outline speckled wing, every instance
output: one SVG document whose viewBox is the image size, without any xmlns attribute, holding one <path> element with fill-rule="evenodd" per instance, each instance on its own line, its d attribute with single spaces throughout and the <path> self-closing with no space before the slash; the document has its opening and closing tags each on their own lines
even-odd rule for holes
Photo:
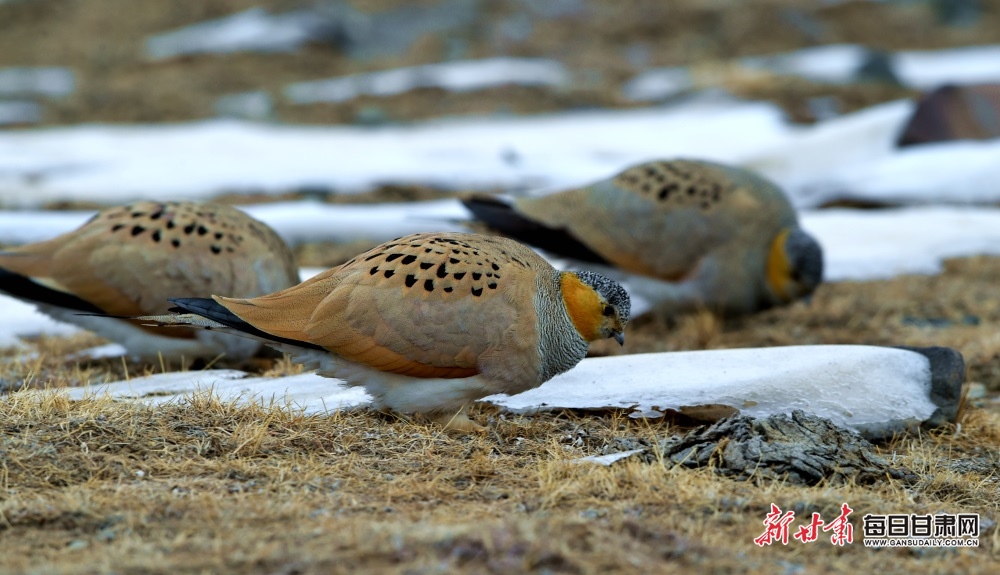
<svg viewBox="0 0 1000 575">
<path fill-rule="evenodd" d="M 14 249 L 11 254 L 0 259 L 0 266 L 30 278 L 38 283 L 73 295 L 112 315 L 127 316 L 163 313 L 171 306 L 166 299 L 180 295 L 206 295 L 224 293 L 254 296 L 284 288 L 298 281 L 293 254 L 269 228 L 231 207 L 215 204 L 141 202 L 103 211 L 80 228 L 51 240 Z"/>
<path fill-rule="evenodd" d="M 528 248 L 505 238 L 449 233 L 409 235 L 374 248 L 341 266 L 278 294 L 250 300 L 216 299 L 253 326 L 278 336 L 315 343 L 346 359 L 384 371 L 417 377 L 458 378 L 486 372 L 501 379 L 516 378 L 527 372 L 538 375 L 537 317 L 533 300 L 540 285 L 554 285 L 555 270 Z"/>
<path fill-rule="evenodd" d="M 771 234 L 782 226 L 775 223 L 795 224 L 794 211 L 781 191 L 771 183 L 746 171 L 703 161 L 675 160 L 645 163 L 628 169 L 613 178 L 582 188 L 538 198 L 523 198 L 515 202 L 515 209 L 526 217 L 551 228 L 564 230 L 609 262 L 625 270 L 669 280 L 680 280 L 693 271 L 703 257 L 717 247 L 732 242 L 749 241 L 768 242 L 757 238 L 762 232 Z"/>
</svg>

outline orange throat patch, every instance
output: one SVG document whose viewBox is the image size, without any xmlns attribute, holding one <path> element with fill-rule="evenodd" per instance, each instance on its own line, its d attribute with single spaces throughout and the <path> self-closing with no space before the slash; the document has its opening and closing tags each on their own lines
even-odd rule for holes
<svg viewBox="0 0 1000 575">
<path fill-rule="evenodd" d="M 785 243 L 790 231 L 787 227 L 779 233 L 772 241 L 766 266 L 766 276 L 769 287 L 776 296 L 783 301 L 787 301 L 790 296 L 787 292 L 789 282 L 791 277 L 791 264 L 786 256 Z"/>
<path fill-rule="evenodd" d="M 600 331 L 602 320 L 600 301 L 598 295 L 592 288 L 581 281 L 576 274 L 569 272 L 562 272 L 560 276 L 560 287 L 564 305 L 571 320 L 579 334 L 587 341 L 594 341 L 601 338 Z"/>
</svg>

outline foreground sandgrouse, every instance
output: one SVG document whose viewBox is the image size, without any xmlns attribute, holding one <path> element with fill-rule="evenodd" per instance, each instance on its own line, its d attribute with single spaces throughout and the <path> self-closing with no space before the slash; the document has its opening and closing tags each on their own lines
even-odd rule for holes
<svg viewBox="0 0 1000 575">
<path fill-rule="evenodd" d="M 163 325 L 194 325 L 260 339 L 325 375 L 365 387 L 379 408 L 421 413 L 454 429 L 469 431 L 478 427 L 465 416 L 463 407 L 476 399 L 496 393 L 515 394 L 537 386 L 582 361 L 591 341 L 614 337 L 620 344 L 630 311 L 629 297 L 620 285 L 593 272 L 559 272 L 529 248 L 510 239 L 457 233 L 422 233 L 392 240 L 291 288 L 258 298 L 171 299 L 183 314 L 140 318 Z"/>
<path fill-rule="evenodd" d="M 228 335 L 207 333 L 196 329 L 160 330 L 133 321 L 80 314 L 131 316 L 165 313 L 170 306 L 166 298 L 182 294 L 207 296 L 217 292 L 251 297 L 283 289 L 300 281 L 292 252 L 269 227 L 234 208 L 218 204 L 186 202 L 142 202 L 101 211 L 80 228 L 47 241 L 0 251 L 0 291 L 37 305 L 39 310 L 61 321 L 77 324 L 125 347 L 129 355 L 139 360 L 176 359 L 212 358 L 223 353 L 232 360 L 251 356 L 259 347 L 259 343 Z"/>
<path fill-rule="evenodd" d="M 521 198 L 511 203 L 489 196 L 474 196 L 463 200 L 475 217 L 497 231 L 553 253 L 596 265 L 595 270 L 605 265 L 667 282 L 646 282 L 662 287 L 661 294 L 652 296 L 665 312 L 684 312 L 702 308 L 733 314 L 749 313 L 809 296 L 822 280 L 823 256 L 818 242 L 799 227 L 795 211 L 782 191 L 770 182 L 745 170 L 704 161 L 672 160 L 636 165 L 609 179 L 585 187 L 534 198 Z"/>
</svg>

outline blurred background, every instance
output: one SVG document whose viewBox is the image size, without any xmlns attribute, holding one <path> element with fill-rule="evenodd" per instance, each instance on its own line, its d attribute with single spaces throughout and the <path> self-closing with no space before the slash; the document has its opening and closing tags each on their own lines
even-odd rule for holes
<svg viewBox="0 0 1000 575">
<path fill-rule="evenodd" d="M 1000 301 L 994 290 L 1000 274 L 1000 81 L 1000 0 L 205 0 L 178 2 L 119 0 L 0 0 L 0 246 L 43 240 L 79 226 L 99 207 L 141 199 L 213 199 L 243 206 L 293 245 L 302 266 L 331 267 L 388 238 L 431 229 L 466 230 L 468 215 L 453 196 L 472 190 L 516 194 L 588 184 L 644 160 L 683 157 L 709 159 L 756 170 L 780 184 L 800 211 L 801 225 L 823 245 L 826 277 L 810 308 L 800 304 L 725 323 L 701 318 L 679 326 L 660 316 L 630 323 L 630 352 L 811 343 L 954 345 L 972 366 L 970 379 L 1000 393 Z M 24 333 L 37 333 L 38 317 L 26 314 Z"/>
<path fill-rule="evenodd" d="M 294 123 L 381 124 L 447 116 L 526 114 L 569 109 L 638 107 L 671 97 L 688 88 L 718 87 L 740 97 L 773 100 L 796 122 L 809 122 L 918 93 L 893 71 L 892 52 L 1000 43 L 1000 2 L 993 0 L 551 0 L 206 0 L 195 2 L 135 2 L 128 0 L 0 0 L 0 123 L 9 126 L 60 125 L 87 122 L 174 122 L 225 116 Z M 418 83 L 398 93 L 333 92 L 311 93 L 299 83 L 417 65 L 499 57 L 546 59 L 550 65 L 516 72 L 507 84 L 500 76 L 478 88 L 460 92 Z M 823 81 L 814 74 L 780 74 L 747 64 L 743 59 L 832 44 L 854 44 L 870 50 L 856 68 L 853 80 Z M 639 75 L 654 68 L 685 68 L 691 76 L 675 75 L 673 89 L 654 93 L 634 83 Z"/>
</svg>

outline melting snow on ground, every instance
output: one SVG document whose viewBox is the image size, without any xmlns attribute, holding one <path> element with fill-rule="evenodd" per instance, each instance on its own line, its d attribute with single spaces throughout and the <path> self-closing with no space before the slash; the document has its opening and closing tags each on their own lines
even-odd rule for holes
<svg viewBox="0 0 1000 575">
<path fill-rule="evenodd" d="M 28 207 L 59 199 L 86 199 L 116 204 L 140 198 L 208 198 L 222 191 L 277 192 L 301 188 L 353 192 L 389 183 L 422 184 L 450 189 L 525 189 L 542 186 L 573 185 L 603 178 L 632 163 L 661 157 L 684 156 L 730 161 L 779 144 L 792 129 L 783 122 L 781 111 L 771 104 L 699 99 L 677 107 L 638 110 L 571 112 L 541 116 L 439 120 L 409 125 L 368 128 L 348 126 L 283 126 L 224 120 L 153 126 L 79 126 L 3 133 L 0 137 L 0 205 Z"/>
<path fill-rule="evenodd" d="M 458 92 L 471 91 L 511 84 L 527 86 L 543 86 L 556 87 L 568 85 L 571 79 L 570 73 L 561 63 L 550 60 L 523 58 L 494 58 L 480 60 L 460 61 L 423 65 L 292 84 L 286 87 L 285 96 L 292 102 L 298 104 L 309 104 L 323 102 L 344 102 L 362 95 L 385 96 L 403 93 L 419 88 L 438 88 Z"/>
<path fill-rule="evenodd" d="M 834 44 L 813 47 L 785 53 L 745 58 L 733 62 L 734 67 L 788 76 L 798 76 L 817 82 L 837 84 L 856 82 L 863 67 L 877 59 L 881 59 L 886 67 L 903 85 L 920 90 L 927 90 L 949 83 L 991 83 L 1000 81 L 1000 45 L 973 46 L 931 51 L 903 51 L 892 53 L 878 53 L 864 46 L 853 44 Z M 656 101 L 672 97 L 690 90 L 698 84 L 696 72 L 682 66 L 647 70 L 640 73 L 623 86 L 623 96 L 636 101 Z"/>
<path fill-rule="evenodd" d="M 835 423 L 877 435 L 905 428 L 930 417 L 938 407 L 930 400 L 931 372 L 928 358 L 910 351 L 872 346 L 792 346 L 771 348 L 660 353 L 586 359 L 576 367 L 533 390 L 514 396 L 492 396 L 484 400 L 518 413 L 569 408 L 623 408 L 646 414 L 669 409 L 684 412 L 700 406 L 727 406 L 757 418 L 799 409 L 830 419 Z M 172 373 L 66 390 L 73 399 L 100 393 L 157 404 L 178 399 L 192 393 L 210 391 L 224 401 L 255 401 L 285 405 L 314 414 L 369 404 L 370 398 L 359 388 L 340 387 L 338 381 L 307 374 L 278 378 L 245 377 L 245 373 L 230 370 Z"/>
<path fill-rule="evenodd" d="M 115 204 L 142 198 L 197 199 L 224 192 L 282 192 L 294 189 L 316 189 L 350 193 L 393 183 L 427 185 L 450 189 L 500 189 L 509 191 L 576 186 L 605 178 L 632 164 L 652 159 L 681 157 L 709 159 L 750 167 L 777 181 L 798 207 L 814 207 L 833 200 L 848 199 L 888 203 L 995 203 L 1000 201 L 1000 141 L 954 142 L 897 148 L 893 145 L 914 105 L 907 101 L 889 103 L 807 127 L 786 124 L 779 109 L 769 103 L 748 103 L 716 98 L 696 98 L 682 105 L 639 110 L 571 112 L 533 117 L 458 119 L 377 128 L 268 125 L 226 120 L 155 126 L 81 126 L 0 133 L 0 205 L 25 208 L 59 200 L 87 200 Z"/>
</svg>

